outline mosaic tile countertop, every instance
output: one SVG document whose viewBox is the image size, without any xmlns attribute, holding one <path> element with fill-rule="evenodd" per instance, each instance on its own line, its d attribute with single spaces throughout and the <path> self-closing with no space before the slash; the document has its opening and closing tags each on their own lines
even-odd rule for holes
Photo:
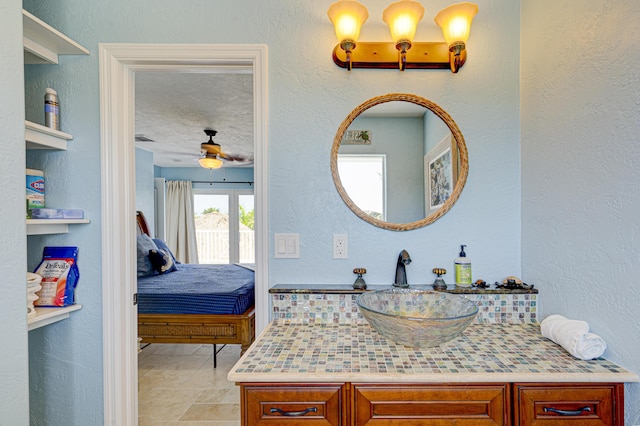
<svg viewBox="0 0 640 426">
<path fill-rule="evenodd" d="M 515 382 L 629 382 L 640 381 L 638 376 L 605 359 L 582 361 L 571 356 L 561 347 L 541 336 L 538 324 L 471 325 L 458 337 L 437 347 L 412 349 L 390 342 L 373 330 L 366 321 L 349 324 L 309 324 L 279 320 L 270 324 L 228 374 L 229 380 L 239 382 L 367 382 L 390 383 Z"/>
</svg>

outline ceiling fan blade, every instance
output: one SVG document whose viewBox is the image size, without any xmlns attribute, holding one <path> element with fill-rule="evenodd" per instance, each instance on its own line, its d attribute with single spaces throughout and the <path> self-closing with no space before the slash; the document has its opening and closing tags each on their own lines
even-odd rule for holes
<svg viewBox="0 0 640 426">
<path fill-rule="evenodd" d="M 214 142 L 212 137 L 216 135 L 217 131 L 210 128 L 205 128 L 205 134 L 210 137 L 208 142 L 201 143 L 200 157 L 216 158 L 222 160 L 235 166 L 244 166 L 253 164 L 254 159 L 252 155 L 232 154 L 226 153 L 222 151 L 221 145 Z"/>
<path fill-rule="evenodd" d="M 234 155 L 235 154 L 221 153 L 217 155 L 224 160 L 231 162 L 242 163 L 253 162 L 253 157 L 251 156 L 245 156 L 240 154 Z"/>
<path fill-rule="evenodd" d="M 201 150 L 203 150 L 210 154 L 220 154 L 221 152 L 221 146 L 218 144 L 211 142 L 206 142 L 201 144 Z"/>
</svg>

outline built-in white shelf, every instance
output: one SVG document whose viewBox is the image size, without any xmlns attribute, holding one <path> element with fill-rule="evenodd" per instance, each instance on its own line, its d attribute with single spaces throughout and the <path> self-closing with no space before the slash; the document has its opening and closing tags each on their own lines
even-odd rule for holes
<svg viewBox="0 0 640 426">
<path fill-rule="evenodd" d="M 40 149 L 63 150 L 67 150 L 67 143 L 74 138 L 71 134 L 66 133 L 35 123 L 29 121 L 25 121 L 25 133 L 26 149 Z"/>
<path fill-rule="evenodd" d="M 25 140 L 27 149 L 36 149 L 67 150 L 67 142 L 73 139 L 72 135 L 37 124 L 29 121 L 25 121 Z M 68 225 L 75 224 L 87 224 L 91 222 L 87 219 L 27 219 L 27 235 L 34 235 L 55 234 L 68 233 Z"/>
<path fill-rule="evenodd" d="M 27 235 L 34 235 L 57 234 L 68 233 L 68 226 L 75 224 L 87 224 L 91 221 L 87 219 L 26 219 L 27 229 Z"/>
<path fill-rule="evenodd" d="M 65 307 L 36 307 L 36 315 L 28 319 L 28 330 L 30 331 L 65 319 L 69 317 L 70 313 L 81 309 L 83 305 L 76 304 Z"/>
<path fill-rule="evenodd" d="M 88 55 L 90 52 L 85 48 L 57 30 L 23 9 L 23 32 L 24 64 L 58 64 L 58 55 Z"/>
</svg>

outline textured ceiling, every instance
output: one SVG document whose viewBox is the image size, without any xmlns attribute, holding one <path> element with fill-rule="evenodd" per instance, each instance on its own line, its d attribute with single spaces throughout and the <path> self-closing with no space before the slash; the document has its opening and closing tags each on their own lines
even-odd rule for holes
<svg viewBox="0 0 640 426">
<path fill-rule="evenodd" d="M 162 167 L 199 167 L 200 144 L 209 140 L 203 130 L 208 127 L 219 131 L 213 140 L 222 146 L 223 153 L 253 158 L 254 131 L 253 126 L 253 76 L 249 69 L 230 69 L 222 68 L 212 73 L 193 72 L 189 73 L 157 72 L 138 72 L 135 77 L 136 92 L 135 99 L 135 135 L 150 138 L 154 142 L 136 142 L 136 146 L 154 152 L 154 165 Z M 237 163 L 231 162 L 227 166 L 237 166 Z"/>
<path fill-rule="evenodd" d="M 222 68 L 202 72 L 177 73 L 171 72 L 136 72 L 135 119 L 135 135 L 151 139 L 152 143 L 136 141 L 136 146 L 154 152 L 154 165 L 161 167 L 200 167 L 197 160 L 201 157 L 200 144 L 209 140 L 204 131 L 205 127 L 219 131 L 213 140 L 222 146 L 223 153 L 253 159 L 254 130 L 253 125 L 253 76 L 250 68 Z M 364 112 L 361 116 L 422 116 L 425 108 L 406 102 L 390 102 L 378 105 Z M 236 162 L 225 162 L 225 166 L 237 167 L 244 164 Z M 247 166 L 254 165 L 250 161 Z"/>
</svg>

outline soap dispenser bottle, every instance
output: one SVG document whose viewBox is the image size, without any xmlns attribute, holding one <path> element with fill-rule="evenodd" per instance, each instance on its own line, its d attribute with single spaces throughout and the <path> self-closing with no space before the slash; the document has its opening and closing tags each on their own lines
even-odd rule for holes
<svg viewBox="0 0 640 426">
<path fill-rule="evenodd" d="M 471 263 L 470 259 L 466 255 L 464 249 L 467 245 L 461 245 L 460 250 L 459 257 L 455 258 L 454 264 L 455 276 L 455 280 L 456 286 L 465 287 L 470 287 L 472 283 Z"/>
</svg>

